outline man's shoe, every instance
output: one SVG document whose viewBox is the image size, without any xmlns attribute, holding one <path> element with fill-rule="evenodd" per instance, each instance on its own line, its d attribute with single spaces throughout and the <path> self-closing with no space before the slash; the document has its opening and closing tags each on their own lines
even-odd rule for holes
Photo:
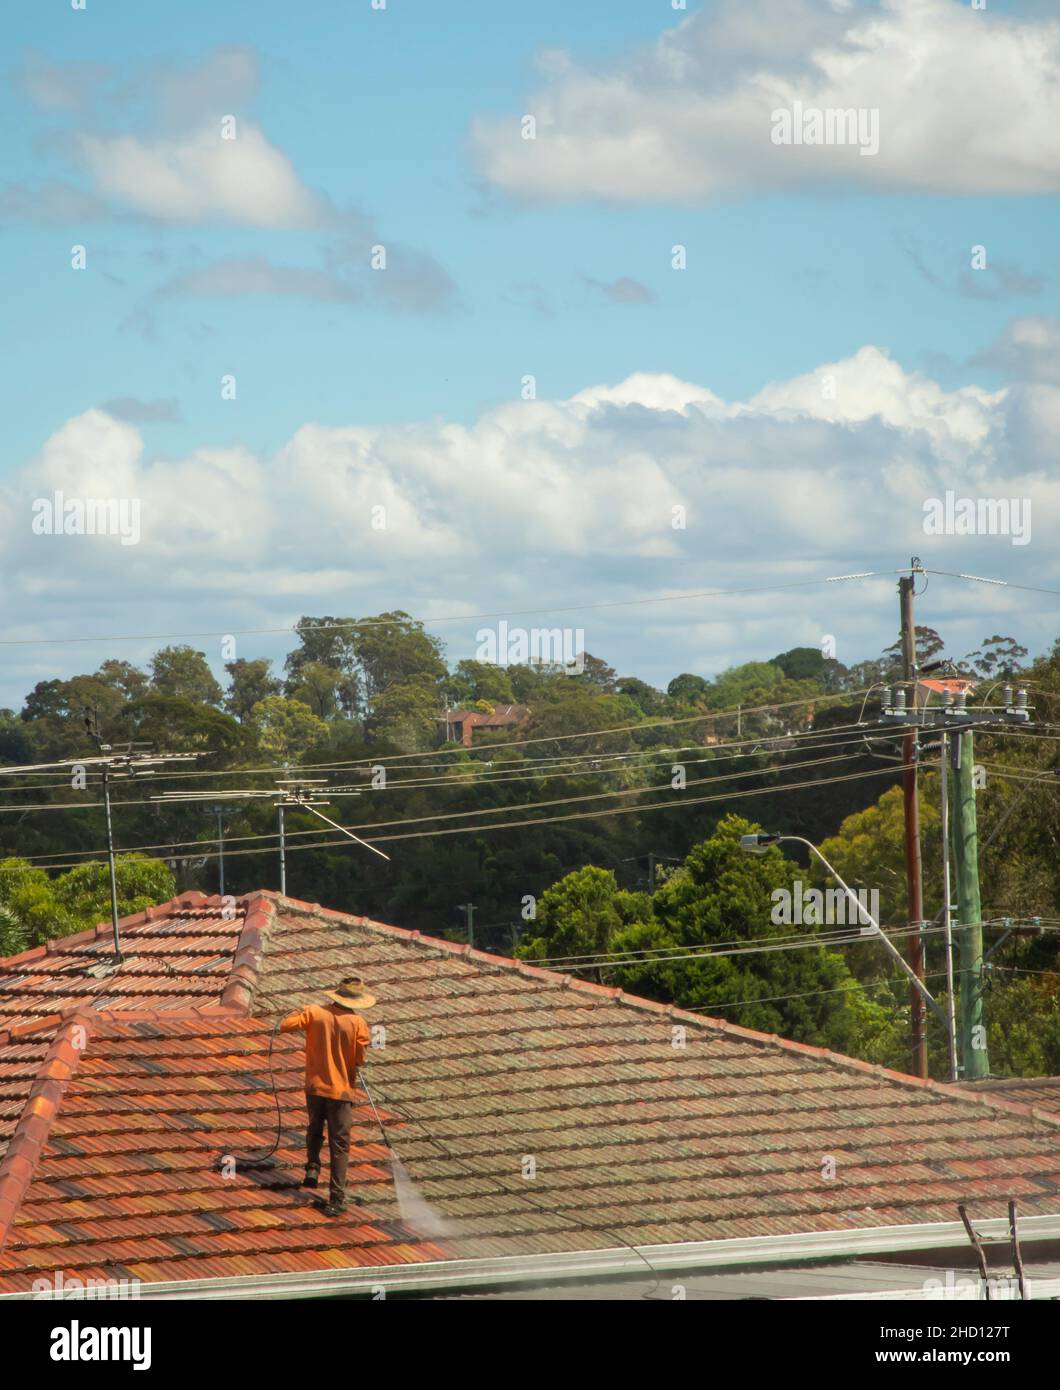
<svg viewBox="0 0 1060 1390">
<path fill-rule="evenodd" d="M 319 1171 L 307 1168 L 301 1184 L 303 1186 L 311 1188 L 315 1188 L 318 1184 Z"/>
<path fill-rule="evenodd" d="M 329 1200 L 325 1205 L 323 1209 L 325 1215 L 329 1217 L 337 1217 L 342 1216 L 345 1212 L 345 1203 L 338 1202 L 334 1200 Z"/>
</svg>

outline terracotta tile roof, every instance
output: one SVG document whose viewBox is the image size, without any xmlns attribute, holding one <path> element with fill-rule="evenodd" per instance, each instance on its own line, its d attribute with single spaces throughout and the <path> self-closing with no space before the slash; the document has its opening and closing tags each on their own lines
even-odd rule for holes
<svg viewBox="0 0 1060 1390">
<path fill-rule="evenodd" d="M 186 1009 L 200 1004 L 221 1002 L 227 988 L 231 1002 L 246 998 L 235 993 L 244 971 L 232 967 L 242 936 L 252 945 L 255 932 L 247 930 L 245 905 L 237 901 L 223 916 L 217 899 L 211 907 L 201 894 L 190 893 L 164 905 L 124 919 L 119 923 L 125 963 L 117 973 L 107 970 L 113 953 L 110 923 L 0 960 L 0 1159 L 27 1098 L 30 1087 L 62 1016 L 88 1003 L 117 1012 L 145 1008 Z"/>
<path fill-rule="evenodd" d="M 269 1024 L 224 1010 L 211 1014 L 101 1014 L 46 1135 L 46 1150 L 23 1194 L 0 1263 L 0 1290 L 29 1289 L 34 1279 L 61 1269 L 65 1276 L 161 1280 L 330 1268 L 337 1262 L 363 1265 L 419 1262 L 443 1257 L 440 1248 L 418 1241 L 399 1224 L 385 1151 L 371 1115 L 359 1115 L 352 1134 L 351 1181 L 365 1202 L 334 1222 L 313 1207 L 297 1184 L 304 1160 L 302 1051 L 293 1037 L 279 1037 L 273 1050 L 284 1122 L 277 1169 L 224 1169 L 226 1155 L 262 1155 L 275 1132 L 275 1109 L 268 1070 Z M 0 1177 L 0 1212 L 5 1197 Z"/>
<path fill-rule="evenodd" d="M 131 967 L 88 989 L 82 976 L 64 975 L 68 994 L 55 985 L 47 961 L 67 963 L 72 946 L 34 960 L 27 992 L 9 983 L 26 961 L 0 963 L 0 984 L 21 1036 L 0 1038 L 0 1136 L 7 1139 L 0 1186 L 0 1292 L 26 1289 L 41 1275 L 169 1280 L 539 1253 L 956 1220 L 956 1202 L 968 1201 L 977 1219 L 1004 1215 L 1009 1195 L 1027 1216 L 1060 1213 L 1060 1120 L 1020 1104 L 912 1078 L 361 918 L 258 893 L 241 902 L 238 922 L 223 922 L 217 899 L 185 898 L 124 931 Z M 368 1019 L 377 1031 L 367 1076 L 394 1143 L 423 1194 L 455 1227 L 442 1241 L 423 1240 L 401 1223 L 384 1148 L 367 1105 L 355 1111 L 350 1185 L 362 1201 L 338 1222 L 322 1217 L 299 1187 L 304 1119 L 300 1039 L 280 1036 L 272 1052 L 283 1122 L 276 1169 L 221 1168 L 223 1155 L 263 1152 L 276 1136 L 265 1017 L 301 1004 L 354 968 L 369 980 L 380 1001 Z M 165 939 L 185 993 L 171 991 Z M 835 1179 L 821 1177 L 828 1156 L 836 1161 Z"/>
<path fill-rule="evenodd" d="M 968 1093 L 1006 1099 L 1045 1111 L 1060 1118 L 1060 1077 L 1042 1077 L 1038 1078 L 1016 1078 L 975 1082 L 957 1083 L 958 1087 Z"/>
</svg>

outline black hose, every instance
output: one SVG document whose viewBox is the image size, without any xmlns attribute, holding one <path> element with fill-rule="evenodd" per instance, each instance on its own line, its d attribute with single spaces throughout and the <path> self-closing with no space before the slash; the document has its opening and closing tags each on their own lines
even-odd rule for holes
<svg viewBox="0 0 1060 1390">
<path fill-rule="evenodd" d="M 232 1159 L 244 1168 L 270 1168 L 276 1166 L 275 1154 L 280 1144 L 282 1136 L 282 1113 L 273 1061 L 273 1047 L 282 1021 L 279 1017 L 270 1035 L 267 1062 L 276 1111 L 276 1135 L 272 1146 L 261 1155 L 252 1155 L 222 1154 L 219 1160 L 219 1167 L 228 1159 Z"/>
</svg>

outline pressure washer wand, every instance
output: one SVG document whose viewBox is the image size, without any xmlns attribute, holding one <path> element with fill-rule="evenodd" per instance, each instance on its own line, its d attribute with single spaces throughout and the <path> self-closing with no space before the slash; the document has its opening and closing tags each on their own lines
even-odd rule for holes
<svg viewBox="0 0 1060 1390">
<path fill-rule="evenodd" d="M 363 1072 L 358 1072 L 358 1079 L 368 1098 L 377 1124 L 386 1147 L 394 1153 L 387 1132 L 379 1114 L 370 1090 L 364 1077 Z"/>
</svg>

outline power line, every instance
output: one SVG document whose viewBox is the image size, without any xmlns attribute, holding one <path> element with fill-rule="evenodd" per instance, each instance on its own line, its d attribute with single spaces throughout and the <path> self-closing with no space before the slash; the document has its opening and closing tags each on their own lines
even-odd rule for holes
<svg viewBox="0 0 1060 1390">
<path fill-rule="evenodd" d="M 749 945 L 745 942 L 717 947 L 662 947 L 649 949 L 672 952 L 666 955 L 616 952 L 605 952 L 581 958 L 527 957 L 527 963 L 547 968 L 565 964 L 569 971 L 608 967 L 643 966 L 703 959 L 758 954 L 770 954 L 805 949 L 828 949 L 838 946 L 871 942 L 877 934 L 848 927 L 832 933 L 772 938 L 760 944 Z M 882 934 L 895 941 L 921 935 L 944 935 L 945 926 L 914 925 L 894 928 Z M 996 929 L 1038 920 L 1002 918 L 975 924 Z"/>
<path fill-rule="evenodd" d="M 640 722 L 606 728 L 508 741 L 502 744 L 481 746 L 471 751 L 497 753 L 516 747 L 566 741 L 577 738 L 602 737 L 621 733 L 725 719 L 741 713 L 743 717 L 806 705 L 816 706 L 825 700 L 852 699 L 863 693 L 861 690 L 827 695 L 809 695 L 796 700 L 763 705 L 747 709 L 731 708 L 727 710 L 702 712 L 694 715 Z M 417 754 L 397 754 L 312 764 L 301 764 L 287 769 L 293 772 L 346 771 L 388 765 L 398 759 L 409 759 L 408 764 L 397 764 L 398 770 L 413 770 L 411 761 L 438 755 L 437 749 Z M 723 744 L 679 746 L 674 752 L 690 747 L 713 747 L 718 749 L 764 743 L 782 739 L 819 736 L 860 726 L 860 722 L 823 730 L 809 730 L 783 735 L 760 735 Z M 92 759 L 70 758 L 61 762 L 0 768 L 0 777 L 37 774 L 41 771 L 91 764 Z M 188 773 L 187 776 L 220 776 L 275 775 L 280 769 L 276 765 L 251 769 L 229 769 Z M 566 756 L 587 758 L 600 757 L 634 756 L 639 749 L 625 754 L 592 753 Z M 466 764 L 454 762 L 451 766 L 460 767 Z M 152 780 L 150 774 L 138 780 Z"/>
<path fill-rule="evenodd" d="M 688 806 L 775 795 L 808 787 L 818 788 L 838 783 L 874 777 L 892 776 L 902 768 L 897 764 L 891 767 L 764 788 L 754 788 L 702 797 L 681 797 L 665 802 L 571 813 L 562 816 L 540 817 L 519 821 L 421 831 L 372 837 L 367 843 L 380 843 L 396 840 L 435 838 L 457 834 L 477 834 L 506 829 L 519 829 L 538 824 L 552 825 L 587 819 L 602 819 L 614 816 L 660 810 L 678 811 Z M 305 844 L 289 846 L 289 852 L 327 848 L 345 843 L 334 838 Z M 267 849 L 255 848 L 241 850 L 225 851 L 227 857 L 265 854 Z M 174 856 L 208 860 L 217 857 L 216 853 L 205 851 L 191 856 Z M 70 863 L 48 863 L 38 867 L 59 869 L 71 867 Z M 531 805 L 511 809 L 534 809 Z M 491 814 L 485 810 L 479 814 Z"/>
<path fill-rule="evenodd" d="M 650 770 L 656 766 L 675 765 L 673 754 L 669 757 L 616 768 L 600 768 L 546 769 L 542 772 L 523 771 L 512 776 L 441 778 L 390 782 L 384 787 L 363 789 L 369 795 L 402 790 L 422 790 L 426 788 L 453 789 L 465 786 L 487 787 L 514 782 L 538 782 L 585 776 L 595 778 Z M 199 793 L 190 792 L 183 800 L 174 792 L 171 800 L 143 798 L 111 803 L 115 806 L 150 806 L 187 804 L 227 797 L 236 806 L 242 800 L 264 799 L 273 793 L 264 788 L 259 795 L 242 797 L 239 793 L 206 789 Z M 102 806 L 101 802 L 81 801 L 77 802 L 0 802 L 0 814 L 36 811 L 93 809 Z M 863 742 L 860 737 L 805 745 L 791 749 L 769 750 L 782 757 L 791 752 L 806 752 L 854 746 Z M 694 779 L 685 785 L 698 785 L 709 780 L 727 780 L 734 777 L 762 775 L 771 771 L 783 771 L 781 766 L 742 769 L 719 775 L 712 779 Z M 755 756 L 757 749 L 749 753 L 736 753 L 724 758 L 681 759 L 677 766 L 705 766 L 713 763 Z M 863 752 L 822 759 L 804 760 L 794 766 L 812 766 L 833 761 L 863 757 Z M 662 789 L 661 785 L 655 788 L 647 787 L 631 788 L 623 792 L 599 793 L 603 795 L 629 794 L 636 791 Z M 319 790 L 329 796 L 344 796 L 361 794 L 335 791 L 325 786 Z M 511 807 L 486 808 L 480 811 L 516 809 Z M 552 803 L 530 802 L 525 805 L 546 805 Z M 646 752 L 639 755 L 646 758 L 650 755 Z"/>
<path fill-rule="evenodd" d="M 847 985 L 831 988 L 797 993 L 698 1006 L 679 1006 L 684 1012 L 703 1013 L 712 1010 L 743 1007 L 764 1003 L 783 1002 L 843 992 L 849 992 L 904 985 L 907 981 L 902 978 L 893 978 L 869 983 L 855 981 Z M 926 976 L 924 980 L 945 978 L 945 972 L 936 972 Z M 929 1020 L 933 1022 L 933 1016 L 929 1016 Z"/>
<path fill-rule="evenodd" d="M 920 571 L 922 573 L 1003 587 L 1026 592 L 1032 592 L 1060 596 L 1060 590 L 1037 586 L 1023 585 L 1004 580 L 967 573 L 961 573 L 925 568 Z"/>
<path fill-rule="evenodd" d="M 615 790 L 578 796 L 530 801 L 503 807 L 484 807 L 384 821 L 372 821 L 342 828 L 352 830 L 372 831 L 393 826 L 443 821 L 474 816 L 507 815 L 549 807 L 622 796 L 639 795 L 673 788 L 671 783 Z M 684 786 L 697 786 L 749 777 L 760 777 L 783 772 L 789 768 L 772 766 L 758 769 L 744 769 L 709 777 L 688 780 Z M 171 851 L 180 848 L 191 848 L 212 842 L 208 840 L 168 841 L 150 845 L 130 846 L 128 852 L 152 850 Z M 789 766 L 794 770 L 858 759 L 859 754 L 837 754 L 824 758 L 803 760 Z M 245 840 L 272 841 L 279 837 L 273 832 L 242 836 L 229 836 L 225 842 L 230 845 Z M 192 805 L 196 802 L 126 802 L 119 805 Z M 65 803 L 56 809 L 80 809 L 84 806 L 97 806 L 102 803 Z M 802 785 L 823 786 L 835 779 L 818 779 Z M 873 775 L 887 775 L 893 769 L 873 769 Z M 671 803 L 671 809 L 676 809 L 687 800 L 683 797 Z M 315 833 L 311 831 L 294 831 L 286 838 Z M 90 857 L 99 851 L 82 850 L 77 855 Z M 764 793 L 774 789 L 767 787 L 750 791 Z M 204 792 L 204 800 L 212 799 L 210 794 Z M 14 810 L 23 808 L 7 807 L 1 809 Z"/>
<path fill-rule="evenodd" d="M 430 786 L 455 786 L 465 782 L 483 785 L 525 778 L 583 775 L 574 771 L 580 763 L 592 763 L 584 775 L 605 775 L 614 771 L 625 771 L 633 759 L 674 762 L 678 755 L 690 752 L 711 752 L 712 758 L 696 759 L 680 758 L 681 762 L 710 762 L 770 753 L 783 754 L 792 751 L 858 744 L 867 736 L 862 733 L 842 739 L 835 736 L 862 725 L 841 725 L 819 730 L 808 730 L 782 735 L 768 735 L 725 743 L 708 743 L 645 748 L 618 753 L 594 752 L 532 757 L 523 755 L 497 762 L 456 762 L 420 765 L 430 769 L 442 768 L 462 776 L 414 777 L 396 780 L 388 776 L 384 785 L 376 786 L 366 783 L 363 789 L 370 792 Z M 237 768 L 206 772 L 143 774 L 136 779 L 140 782 L 186 777 L 239 777 L 265 775 L 265 770 L 241 770 Z M 44 783 L 28 782 L 0 789 L 0 794 L 70 788 L 70 779 Z M 313 764 L 313 771 L 334 772 L 350 771 L 349 764 Z M 302 771 L 298 766 L 268 769 L 273 776 L 281 770 Z M 873 736 L 879 741 L 893 741 L 891 734 Z M 609 768 L 596 765 L 620 762 L 626 765 Z M 418 772 L 414 767 L 398 767 L 392 770 Z M 205 797 L 219 794 L 219 789 L 202 793 Z M 745 749 L 750 745 L 749 751 L 729 753 L 729 749 Z M 790 748 L 768 745 L 791 744 Z"/>
<path fill-rule="evenodd" d="M 667 958 L 680 958 L 684 953 L 743 946 L 747 938 L 734 938 L 727 941 L 713 942 L 709 948 L 699 944 L 684 947 L 672 945 L 660 947 L 597 951 L 578 955 L 535 957 L 532 963 L 554 967 L 577 969 L 600 964 L 651 963 L 653 952 L 664 951 L 681 953 Z M 785 943 L 808 942 L 825 946 L 848 935 L 853 924 L 836 925 L 829 931 L 814 932 L 810 937 L 804 930 L 769 937 L 765 943 L 770 949 L 775 944 L 779 948 Z M 889 936 L 896 939 L 921 930 L 925 933 L 940 933 L 943 929 L 932 924 L 910 924 L 905 921 L 883 927 Z M 990 927 L 997 925 L 1038 921 L 1051 919 L 998 917 L 985 920 L 978 925 Z M 869 936 L 859 938 L 867 941 Z"/>
<path fill-rule="evenodd" d="M 368 619 L 334 624 L 314 624 L 312 631 L 353 631 L 383 627 L 428 626 L 449 623 L 468 622 L 524 616 L 543 616 L 721 597 L 733 597 L 756 593 L 775 592 L 876 577 L 885 577 L 902 571 L 884 570 L 829 576 L 808 580 L 630 599 L 515 610 L 510 609 L 484 613 L 457 614 L 433 618 Z M 273 635 L 292 633 L 299 636 L 297 626 L 293 624 L 277 628 L 237 629 L 177 633 L 131 634 L 112 636 L 97 635 L 76 637 L 22 639 L 1 638 L 0 646 L 54 645 L 130 641 L 174 641 L 236 636 Z"/>
</svg>

